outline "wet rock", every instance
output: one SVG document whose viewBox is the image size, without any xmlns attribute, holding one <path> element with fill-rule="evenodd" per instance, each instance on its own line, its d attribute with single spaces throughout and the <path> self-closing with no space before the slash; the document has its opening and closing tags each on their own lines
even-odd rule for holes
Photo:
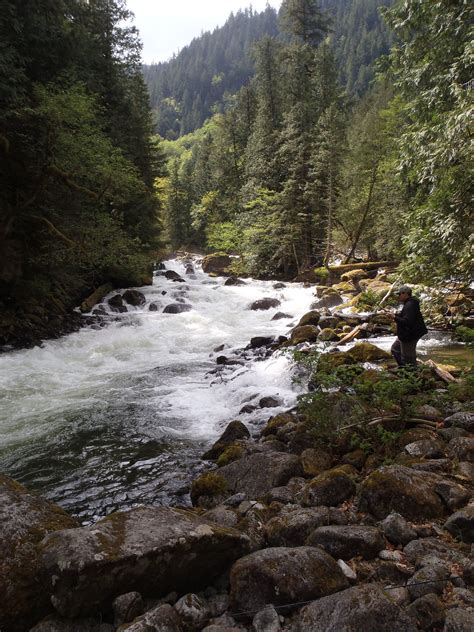
<svg viewBox="0 0 474 632">
<path fill-rule="evenodd" d="M 30 629 L 29 632 L 113 632 L 114 628 L 112 625 L 102 623 L 95 618 L 83 619 L 78 619 L 72 620 L 63 618 L 56 615 L 51 615 Z"/>
<path fill-rule="evenodd" d="M 164 275 L 166 278 L 175 282 L 185 282 L 185 280 L 176 272 L 172 270 L 167 270 Z"/>
<path fill-rule="evenodd" d="M 370 343 L 366 342 L 362 342 L 355 345 L 349 352 L 349 353 L 356 362 L 375 362 L 380 360 L 391 359 L 391 354 Z"/>
<path fill-rule="evenodd" d="M 175 610 L 181 618 L 185 625 L 187 627 L 193 630 L 200 629 L 203 625 L 210 617 L 210 611 L 206 601 L 197 595 L 192 593 L 188 593 L 178 600 L 174 606 Z"/>
<path fill-rule="evenodd" d="M 154 312 L 160 311 L 159 310 L 161 306 L 160 304 L 156 302 L 152 302 L 149 306 L 149 311 Z"/>
<path fill-rule="evenodd" d="M 334 524 L 345 524 L 348 520 L 341 511 L 324 507 L 317 507 L 313 508 L 296 508 L 292 511 L 287 512 L 283 512 L 279 515 L 271 519 L 265 524 L 264 531 L 267 542 L 271 546 L 303 546 L 308 536 L 317 528 L 325 525 Z"/>
<path fill-rule="evenodd" d="M 441 499 L 434 489 L 437 483 L 441 480 L 439 476 L 434 474 L 418 472 L 408 467 L 395 465 L 380 468 L 371 473 L 361 485 L 359 508 L 363 511 L 367 511 L 379 519 L 383 519 L 393 511 L 400 513 L 406 520 L 419 521 L 444 516 L 445 509 Z"/>
<path fill-rule="evenodd" d="M 448 446 L 448 452 L 451 456 L 459 461 L 463 461 L 474 462 L 474 438 L 468 437 L 459 437 L 451 440 Z"/>
<path fill-rule="evenodd" d="M 30 492 L 20 484 L 4 475 L 0 475 L 0 629 L 15 632 L 24 632 L 32 623 L 36 622 L 52 610 L 48 593 L 39 580 L 40 564 L 38 558 L 37 545 L 46 534 L 58 530 L 78 526 L 77 522 L 57 506 Z"/>
<path fill-rule="evenodd" d="M 399 513 L 392 512 L 379 524 L 388 540 L 394 544 L 400 544 L 405 545 L 417 538 L 417 533 Z"/>
<path fill-rule="evenodd" d="M 185 267 L 185 274 L 189 276 L 193 276 L 195 274 L 195 270 L 193 265 L 191 264 L 187 264 Z"/>
<path fill-rule="evenodd" d="M 311 631 L 338 632 L 346 631 L 381 632 L 416 632 L 417 628 L 411 618 L 398 606 L 392 602 L 389 598 L 378 586 L 369 584 L 351 588 L 327 597 L 318 600 L 302 608 L 294 623 L 293 632 L 307 632 Z"/>
<path fill-rule="evenodd" d="M 284 453 L 255 453 L 218 469 L 216 473 L 224 479 L 227 483 L 229 495 L 241 492 L 245 493 L 248 498 L 258 498 L 273 488 L 284 485 L 293 477 L 301 475 L 301 465 L 298 457 Z"/>
<path fill-rule="evenodd" d="M 273 284 L 273 289 L 282 289 L 286 288 L 286 287 L 285 283 L 281 282 L 278 282 Z"/>
<path fill-rule="evenodd" d="M 262 397 L 259 401 L 259 407 L 262 408 L 271 408 L 278 407 L 283 405 L 283 401 L 279 398 L 270 396 Z"/>
<path fill-rule="evenodd" d="M 420 457 L 428 459 L 437 459 L 445 456 L 445 445 L 442 441 L 430 440 L 421 440 L 405 445 L 405 450 L 411 457 Z"/>
<path fill-rule="evenodd" d="M 303 469 L 305 475 L 314 477 L 327 470 L 331 467 L 332 459 L 331 455 L 327 452 L 321 449 L 308 448 L 301 453 L 301 461 Z"/>
<path fill-rule="evenodd" d="M 127 309 L 120 294 L 116 294 L 107 301 L 108 304 L 114 312 L 124 313 L 127 312 Z"/>
<path fill-rule="evenodd" d="M 349 584 L 335 560 L 323 551 L 312 547 L 300 547 L 294 548 L 276 547 L 255 552 L 238 560 L 231 569 L 230 582 L 231 607 L 236 611 L 259 610 L 267 604 L 285 605 L 293 602 L 319 598 L 345 588 Z"/>
<path fill-rule="evenodd" d="M 339 318 L 334 316 L 329 315 L 327 316 L 321 316 L 319 322 L 319 327 L 322 329 L 329 328 L 333 329 L 337 326 L 339 322 Z"/>
<path fill-rule="evenodd" d="M 455 537 L 466 543 L 474 543 L 474 506 L 468 506 L 450 516 L 444 525 L 444 528 L 448 531 Z"/>
<path fill-rule="evenodd" d="M 270 345 L 274 342 L 275 338 L 274 336 L 259 336 L 251 338 L 248 348 L 252 349 L 256 349 L 261 347 L 265 347 Z"/>
<path fill-rule="evenodd" d="M 250 414 L 257 410 L 257 406 L 249 404 L 245 404 L 239 411 L 239 415 L 242 414 Z"/>
<path fill-rule="evenodd" d="M 229 255 L 222 253 L 213 253 L 203 258 L 202 264 L 202 268 L 205 273 L 212 273 L 216 274 L 223 275 L 227 273 L 227 268 L 232 264 L 232 259 Z"/>
<path fill-rule="evenodd" d="M 430 593 L 441 595 L 446 587 L 446 582 L 449 580 L 450 572 L 443 564 L 432 564 L 423 567 L 414 574 L 407 582 L 407 586 L 411 599 L 417 599 Z"/>
<path fill-rule="evenodd" d="M 183 632 L 184 630 L 180 617 L 174 608 L 168 604 L 162 604 L 149 611 L 142 617 L 130 624 L 120 627 L 118 632 Z"/>
<path fill-rule="evenodd" d="M 116 627 L 117 627 L 125 623 L 131 622 L 143 613 L 145 609 L 144 602 L 139 592 L 131 592 L 119 596 L 113 601 L 114 623 Z"/>
<path fill-rule="evenodd" d="M 278 613 L 271 604 L 256 614 L 252 622 L 252 628 L 253 632 L 281 632 L 281 627 Z"/>
<path fill-rule="evenodd" d="M 250 437 L 250 434 L 246 426 L 238 420 L 230 422 L 221 436 L 214 444 L 210 450 L 203 454 L 202 458 L 205 460 L 215 460 L 222 454 L 227 447 L 233 444 L 240 439 L 246 439 Z"/>
<path fill-rule="evenodd" d="M 384 539 L 378 529 L 374 527 L 360 526 L 331 526 L 319 527 L 310 534 L 306 541 L 307 546 L 318 546 L 337 559 L 348 560 L 356 556 L 361 556 L 365 559 L 371 559 L 375 558 L 385 545 Z"/>
<path fill-rule="evenodd" d="M 317 326 L 321 317 L 320 312 L 315 310 L 311 310 L 302 316 L 298 324 L 298 327 L 306 325 L 310 325 Z"/>
<path fill-rule="evenodd" d="M 447 427 L 454 427 L 461 428 L 469 432 L 474 432 L 474 412 L 469 412 L 459 412 L 452 415 L 448 417 L 444 420 L 444 425 Z"/>
<path fill-rule="evenodd" d="M 246 285 L 245 281 L 244 281 L 238 277 L 232 276 L 227 279 L 226 280 L 224 284 L 226 286 L 239 286 Z"/>
<path fill-rule="evenodd" d="M 443 632 L 471 632 L 474 628 L 474 609 L 472 608 L 467 609 L 461 608 L 455 608 L 447 611 Z"/>
<path fill-rule="evenodd" d="M 292 345 L 296 345 L 305 342 L 314 342 L 318 339 L 319 331 L 315 326 L 312 325 L 296 326 L 291 332 L 290 341 Z"/>
<path fill-rule="evenodd" d="M 335 468 L 324 472 L 313 479 L 304 487 L 301 493 L 301 501 L 304 506 L 318 506 L 320 505 L 333 506 L 340 504 L 354 495 L 356 487 L 353 481 L 344 471 L 339 468 Z"/>
<path fill-rule="evenodd" d="M 277 312 L 272 318 L 271 320 L 274 321 L 285 319 L 291 319 L 292 317 L 293 316 L 282 312 Z"/>
<path fill-rule="evenodd" d="M 444 605 L 443 604 L 436 594 L 430 593 L 417 599 L 407 608 L 407 612 L 417 623 L 420 630 L 431 630 L 434 628 L 441 628 L 444 624 L 446 614 Z"/>
<path fill-rule="evenodd" d="M 122 297 L 124 301 L 133 306 L 141 306 L 145 304 L 146 300 L 145 295 L 141 292 L 137 290 L 132 290 L 130 289 L 125 291 Z"/>
<path fill-rule="evenodd" d="M 330 328 L 324 328 L 319 332 L 318 336 L 318 340 L 323 341 L 337 341 L 339 338 L 335 330 Z"/>
<path fill-rule="evenodd" d="M 177 303 L 173 303 L 168 305 L 164 308 L 163 313 L 175 314 L 179 314 L 184 312 L 188 312 L 192 310 L 192 306 L 188 304 Z"/>
<path fill-rule="evenodd" d="M 281 302 L 275 298 L 264 298 L 255 301 L 249 305 L 249 309 L 254 311 L 261 310 L 266 310 L 280 306 Z"/>
<path fill-rule="evenodd" d="M 40 549 L 43 576 L 51 594 L 52 603 L 60 614 L 71 617 L 87 615 L 110 607 L 114 598 L 128 591 L 136 591 L 145 596 L 161 596 L 172 590 L 183 592 L 206 586 L 222 573 L 226 567 L 248 550 L 249 540 L 236 530 L 224 528 L 196 517 L 189 511 L 162 507 L 158 508 L 139 508 L 126 513 L 115 513 L 89 527 L 66 530 L 49 535 L 42 541 Z"/>
<path fill-rule="evenodd" d="M 311 307 L 317 309 L 328 308 L 332 308 L 342 304 L 343 303 L 343 299 L 338 293 L 334 292 L 333 293 L 327 294 L 321 297 L 321 299 L 314 303 Z"/>
</svg>

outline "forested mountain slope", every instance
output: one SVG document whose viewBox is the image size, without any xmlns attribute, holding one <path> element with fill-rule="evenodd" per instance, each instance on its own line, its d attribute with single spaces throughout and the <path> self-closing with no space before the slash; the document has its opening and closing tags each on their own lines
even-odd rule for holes
<svg viewBox="0 0 474 632">
<path fill-rule="evenodd" d="M 221 108 L 226 94 L 234 94 L 254 76 L 255 69 L 253 49 L 254 43 L 265 36 L 276 37 L 284 41 L 289 36 L 279 30 L 277 11 L 268 5 L 265 11 L 258 13 L 249 8 L 231 15 L 223 26 L 196 38 L 168 62 L 144 66 L 143 72 L 150 94 L 151 105 L 155 115 L 157 132 L 164 138 L 173 139 L 198 129 L 212 113 L 216 105 Z M 341 82 L 352 94 L 360 96 L 365 92 L 373 75 L 373 63 L 380 55 L 388 52 L 391 39 L 390 31 L 380 17 L 379 7 L 392 4 L 393 0 L 322 0 L 319 5 L 328 15 L 330 24 L 328 34 L 337 60 Z"/>
</svg>

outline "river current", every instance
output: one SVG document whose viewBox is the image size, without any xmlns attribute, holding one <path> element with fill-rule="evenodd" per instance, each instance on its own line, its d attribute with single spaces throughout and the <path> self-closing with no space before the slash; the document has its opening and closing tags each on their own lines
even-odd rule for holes
<svg viewBox="0 0 474 632">
<path fill-rule="evenodd" d="M 35 348 L 0 354 L 0 470 L 50 499 L 87 523 L 112 512 L 142 504 L 188 504 L 189 481 L 204 467 L 199 457 L 230 421 L 239 417 L 253 431 L 272 415 L 294 406 L 299 389 L 289 356 L 278 352 L 266 360 L 242 351 L 253 336 L 283 335 L 314 302 L 313 289 L 290 283 L 276 290 L 273 282 L 248 280 L 241 286 L 224 286 L 224 278 L 210 278 L 197 265 L 194 276 L 185 276 L 184 264 L 172 259 L 165 267 L 182 275 L 186 283 L 177 283 L 156 274 L 153 286 L 140 288 L 148 302 L 123 314 L 109 313 L 103 327 L 92 326 Z M 259 408 L 251 414 L 238 414 L 244 404 L 257 404 L 263 396 L 274 396 L 282 404 L 274 409 Z M 279 298 L 281 306 L 265 311 L 252 311 L 247 308 L 253 301 L 266 297 Z M 165 306 L 178 300 L 193 306 L 190 311 L 178 314 L 162 313 Z M 215 361 L 220 354 L 240 363 L 219 368 Z M 275 312 L 282 312 L 292 317 L 272 321 Z M 387 349 L 393 338 L 376 341 Z M 148 309 L 155 302 L 158 311 Z"/>
</svg>

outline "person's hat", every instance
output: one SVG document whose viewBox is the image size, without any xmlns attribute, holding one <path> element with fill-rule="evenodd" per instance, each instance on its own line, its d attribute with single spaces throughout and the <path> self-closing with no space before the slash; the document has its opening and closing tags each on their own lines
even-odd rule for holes
<svg viewBox="0 0 474 632">
<path fill-rule="evenodd" d="M 410 287 L 407 285 L 403 285 L 398 288 L 398 294 L 405 293 L 411 295 L 412 291 Z"/>
</svg>

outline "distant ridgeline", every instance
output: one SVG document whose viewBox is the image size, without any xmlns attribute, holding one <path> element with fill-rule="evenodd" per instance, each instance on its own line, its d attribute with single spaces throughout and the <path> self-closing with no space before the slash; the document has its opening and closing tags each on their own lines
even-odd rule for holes
<svg viewBox="0 0 474 632">
<path fill-rule="evenodd" d="M 224 25 L 195 39 L 168 62 L 143 66 L 145 81 L 149 89 L 151 105 L 156 117 L 156 130 L 164 138 L 173 139 L 198 129 L 211 114 L 225 102 L 225 95 L 236 93 L 254 75 L 254 65 L 251 52 L 253 44 L 264 36 L 280 37 L 277 11 L 269 6 L 260 13 L 249 8 L 231 15 Z M 390 31 L 381 19 L 378 8 L 393 4 L 393 0 L 321 0 L 320 6 L 331 15 L 332 25 L 331 37 L 339 67 L 341 83 L 347 88 L 350 94 L 360 96 L 365 92 L 373 75 L 373 62 L 380 56 L 388 52 L 392 38 Z"/>
</svg>

